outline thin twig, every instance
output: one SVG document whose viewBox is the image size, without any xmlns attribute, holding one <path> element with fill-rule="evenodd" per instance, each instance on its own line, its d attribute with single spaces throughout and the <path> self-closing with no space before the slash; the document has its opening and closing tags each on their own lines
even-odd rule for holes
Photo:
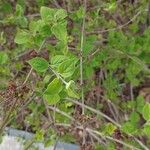
<svg viewBox="0 0 150 150">
<path fill-rule="evenodd" d="M 77 122 L 80 126 L 75 127 L 78 128 L 79 128 L 83 130 L 83 129 L 87 131 L 92 132 L 96 134 L 102 136 L 100 137 L 108 139 L 110 140 L 121 144 L 125 146 L 134 150 L 134 149 L 137 150 L 142 150 L 131 145 L 117 139 L 112 138 L 114 137 L 107 136 L 95 130 L 88 128 L 83 128 L 83 126 L 81 126 L 79 122 Z M 55 110 L 54 109 L 59 113 L 64 116 L 72 120 L 73 121 L 75 121 L 75 119 L 66 113 L 62 111 L 57 108 L 55 109 L 54 107 L 48 106 L 51 110 Z M 149 148 L 148 148 L 140 141 L 136 138 L 131 135 L 128 136 L 130 136 L 138 142 L 143 149 L 144 147 L 144 150 L 149 150 Z M 54 124 L 56 125 L 69 127 L 70 125 L 71 124 L 66 124 L 56 123 L 58 124 Z M 109 118 L 110 119 L 112 120 L 113 119 Z M 113 120 L 112 124 L 114 122 Z M 121 125 L 118 126 L 121 127 Z"/>
<path fill-rule="evenodd" d="M 66 100 L 68 100 L 72 102 L 85 108 L 103 117 L 111 122 L 115 125 L 120 128 L 122 126 L 119 124 L 111 118 L 100 111 L 86 105 L 81 103 L 78 101 L 71 99 L 67 98 Z"/>
<path fill-rule="evenodd" d="M 99 34 L 108 32 L 118 30 L 116 29 L 121 29 L 125 27 L 129 24 L 133 22 L 141 13 L 143 11 L 139 11 L 133 18 L 124 24 L 119 26 L 118 27 L 105 30 L 99 31 L 86 32 L 86 35 L 95 34 Z"/>
<path fill-rule="evenodd" d="M 135 141 L 139 143 L 139 145 L 145 149 L 145 150 L 149 150 L 149 148 L 144 145 L 141 141 L 134 137 L 133 137 Z"/>
<path fill-rule="evenodd" d="M 134 100 L 133 87 L 131 83 L 130 86 L 130 92 L 131 100 L 133 101 Z"/>
<path fill-rule="evenodd" d="M 98 144 L 102 144 L 106 146 L 106 144 L 102 139 L 104 139 L 104 138 L 103 136 L 101 140 L 101 138 L 98 137 L 98 136 L 92 132 L 88 132 L 90 131 L 87 132 L 95 139 L 100 143 Z"/>
<path fill-rule="evenodd" d="M 29 72 L 26 77 L 26 78 L 23 83 L 23 85 L 25 85 L 29 78 L 33 70 L 33 68 L 31 68 Z"/>
<path fill-rule="evenodd" d="M 52 122 L 50 123 L 54 122 L 53 118 L 49 111 L 48 106 L 45 100 L 43 98 L 43 102 L 45 106 L 48 118 L 49 122 Z"/>
<path fill-rule="evenodd" d="M 53 150 L 57 150 L 58 138 L 57 138 L 53 148 Z"/>
<path fill-rule="evenodd" d="M 112 106 L 111 103 L 110 104 L 107 100 L 107 104 L 110 110 L 111 114 L 112 114 L 114 119 L 115 119 L 116 122 L 118 122 L 118 114 L 117 116 L 116 112 Z"/>
<path fill-rule="evenodd" d="M 31 19 L 35 17 L 40 17 L 40 14 L 38 13 L 34 13 L 36 14 L 30 14 L 25 17 L 29 17 L 27 18 Z"/>
<path fill-rule="evenodd" d="M 7 114 L 6 113 L 6 118 L 5 116 L 4 120 L 0 126 L 0 136 L 2 134 L 3 130 L 7 125 L 11 116 L 11 115 L 13 112 L 17 103 L 18 99 L 16 98 L 13 104 L 10 108 Z"/>
<path fill-rule="evenodd" d="M 88 131 L 94 133 L 102 137 L 104 137 L 109 140 L 116 142 L 125 146 L 134 150 L 142 150 L 138 148 L 133 146 L 133 145 L 128 144 L 120 140 L 114 138 L 110 136 L 107 136 L 95 130 L 88 128 L 85 129 Z"/>
<path fill-rule="evenodd" d="M 75 121 L 75 119 L 66 113 L 62 111 L 57 108 L 50 106 L 48 106 L 48 108 L 54 111 L 54 110 L 58 113 L 62 114 L 62 115 L 67 117 L 68 118 L 73 121 Z"/>
<path fill-rule="evenodd" d="M 121 128 L 121 125 L 108 116 L 103 113 L 102 112 L 95 109 L 84 104 L 85 105 L 81 105 L 83 104 L 75 100 L 71 99 L 65 99 L 68 100 L 78 105 L 83 106 L 87 109 L 99 115 L 100 115 L 111 122 L 118 127 Z M 134 135 L 129 134 L 129 136 L 135 139 L 136 139 L 136 140 L 141 146 L 142 147 L 146 150 L 148 150 L 148 148 L 140 141 L 133 136 Z"/>
<path fill-rule="evenodd" d="M 23 85 L 25 85 L 29 78 L 33 70 L 33 69 L 32 67 L 26 77 L 25 82 L 24 80 Z M 46 40 L 42 40 L 44 41 L 41 43 L 39 50 L 38 48 L 38 54 L 40 52 L 43 46 L 44 45 Z"/>
<path fill-rule="evenodd" d="M 99 136 L 98 138 L 96 135 L 98 135 L 103 138 L 110 140 L 114 142 L 116 142 L 125 146 L 126 147 L 131 148 L 133 150 L 142 150 L 134 146 L 124 142 L 120 140 L 114 138 L 110 136 L 105 135 L 102 133 L 98 131 L 91 129 L 87 127 L 86 129 L 85 127 L 85 131 L 92 135 L 95 135 L 95 137 L 98 141 Z M 68 127 L 72 126 L 69 124 L 63 124 L 59 123 L 55 125 Z M 83 126 L 77 126 L 75 127 L 83 130 Z M 144 150 L 148 150 L 150 149 L 146 149 Z M 104 144 L 103 141 L 102 144 Z M 100 140 L 99 142 L 101 142 Z"/>
</svg>

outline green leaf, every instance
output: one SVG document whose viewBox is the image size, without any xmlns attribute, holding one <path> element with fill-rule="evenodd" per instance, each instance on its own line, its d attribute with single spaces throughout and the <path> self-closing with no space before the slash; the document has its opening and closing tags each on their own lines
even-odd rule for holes
<svg viewBox="0 0 150 150">
<path fill-rule="evenodd" d="M 128 134 L 132 134 L 136 132 L 137 130 L 136 126 L 130 122 L 127 122 L 123 124 L 122 127 L 122 131 Z"/>
<path fill-rule="evenodd" d="M 75 84 L 74 81 L 70 80 L 72 81 L 68 81 L 70 82 L 66 85 L 66 90 L 68 95 L 73 98 L 79 99 L 79 95 L 78 94 L 75 90 L 76 86 L 75 88 Z"/>
<path fill-rule="evenodd" d="M 42 20 L 34 21 L 33 19 L 29 24 L 29 29 L 31 33 L 33 33 L 34 36 L 38 30 L 39 32 L 39 27 L 43 26 L 44 22 L 43 24 Z"/>
<path fill-rule="evenodd" d="M 142 69 L 147 72 L 150 73 L 150 69 L 148 68 L 147 64 L 145 64 L 142 60 L 137 57 L 133 56 L 127 56 L 130 58 L 138 65 L 138 69 L 141 69 L 142 71 Z M 136 69 L 137 69 L 137 68 L 136 67 Z"/>
<path fill-rule="evenodd" d="M 150 124 L 148 123 L 147 125 L 147 122 L 144 126 L 143 133 L 144 131 L 145 135 L 149 136 L 150 138 Z"/>
<path fill-rule="evenodd" d="M 71 102 L 66 102 L 65 104 L 66 108 L 69 108 L 73 106 L 74 104 Z"/>
<path fill-rule="evenodd" d="M 4 52 L 0 52 L 0 64 L 2 65 L 7 63 L 8 59 L 8 55 Z"/>
<path fill-rule="evenodd" d="M 143 118 L 148 121 L 149 119 L 150 121 L 150 103 L 146 103 L 144 107 L 143 108 L 143 112 L 142 115 L 143 113 Z"/>
<path fill-rule="evenodd" d="M 39 130 L 38 129 L 35 135 L 35 139 L 38 141 L 40 141 L 44 140 L 44 135 L 45 133 L 43 129 Z"/>
<path fill-rule="evenodd" d="M 28 24 L 28 20 L 27 19 L 24 15 L 24 10 L 22 6 L 18 4 L 16 6 L 16 10 L 15 14 L 14 18 L 15 16 L 15 23 L 20 26 L 24 28 L 26 28 Z"/>
<path fill-rule="evenodd" d="M 1 4 L 0 9 L 1 12 L 6 13 L 11 13 L 12 11 L 12 6 L 10 2 L 3 1 Z"/>
<path fill-rule="evenodd" d="M 53 21 L 55 13 L 56 13 L 56 10 L 54 9 L 43 6 L 42 6 L 40 10 L 41 17 L 45 22 L 52 21 Z"/>
<path fill-rule="evenodd" d="M 28 61 L 28 62 L 32 67 L 34 69 L 38 72 L 45 72 L 48 68 L 49 64 L 44 58 L 36 57 Z"/>
<path fill-rule="evenodd" d="M 60 80 L 57 78 L 55 78 L 47 87 L 47 88 L 44 93 L 44 94 L 49 95 L 57 94 L 61 92 L 62 88 L 62 84 Z"/>
<path fill-rule="evenodd" d="M 51 29 L 53 34 L 57 37 L 55 38 L 57 38 L 61 41 L 63 41 L 66 45 L 67 41 L 67 28 L 66 27 L 67 23 L 65 22 L 62 23 L 54 24 Z"/>
<path fill-rule="evenodd" d="M 43 80 L 43 81 L 45 84 L 49 83 L 51 77 L 52 76 L 48 74 L 48 75 L 45 76 Z"/>
<path fill-rule="evenodd" d="M 47 37 L 51 35 L 52 34 L 51 29 L 51 27 L 50 26 L 46 24 L 47 25 L 42 26 L 39 31 L 42 36 Z"/>
<path fill-rule="evenodd" d="M 84 14 L 84 9 L 82 5 L 79 9 L 79 10 L 76 11 L 76 14 L 79 19 L 83 18 L 85 13 Z"/>
<path fill-rule="evenodd" d="M 23 16 L 24 12 L 24 11 L 21 5 L 17 4 L 16 6 L 16 10 L 15 15 L 18 16 Z"/>
<path fill-rule="evenodd" d="M 131 123 L 135 124 L 139 122 L 138 121 L 140 120 L 140 117 L 138 113 L 136 112 L 132 112 L 129 118 L 131 122 Z"/>
<path fill-rule="evenodd" d="M 67 59 L 67 57 L 63 55 L 56 55 L 52 57 L 51 60 L 51 66 L 53 67 L 57 67 L 58 66 Z"/>
<path fill-rule="evenodd" d="M 71 77 L 73 74 L 75 70 L 75 64 L 76 64 L 78 60 L 75 58 L 71 58 L 67 60 L 66 60 L 59 65 L 58 68 L 58 72 L 65 78 Z"/>
<path fill-rule="evenodd" d="M 48 103 L 49 105 L 53 105 L 60 101 L 60 96 L 57 94 L 50 95 L 44 94 L 43 97 Z"/>
<path fill-rule="evenodd" d="M 67 12 L 63 9 L 58 9 L 50 8 L 43 6 L 42 5 L 40 12 L 42 19 L 46 22 L 53 21 L 57 22 L 55 21 L 62 20 L 67 16 Z"/>
<path fill-rule="evenodd" d="M 85 68 L 85 75 L 88 79 L 91 78 L 94 73 L 93 65 L 92 67 L 90 63 L 89 65 L 86 65 Z"/>
<path fill-rule="evenodd" d="M 117 7 L 116 2 L 111 2 L 113 3 L 107 3 L 107 7 L 104 9 L 111 12 L 114 12 L 116 8 Z"/>
<path fill-rule="evenodd" d="M 132 84 L 133 85 L 137 85 L 139 81 L 139 80 L 136 79 L 136 77 L 140 72 L 142 69 L 140 65 L 134 62 L 130 62 L 129 64 L 128 62 L 128 67 L 126 69 L 126 75 L 129 80 Z"/>
<path fill-rule="evenodd" d="M 55 14 L 54 16 L 56 20 L 61 20 L 65 18 L 66 16 L 67 18 L 67 12 L 63 9 L 58 9 Z"/>
<path fill-rule="evenodd" d="M 18 30 L 16 36 L 15 37 L 15 41 L 14 39 L 15 43 L 20 44 L 24 44 L 28 42 L 29 42 L 30 38 L 30 35 L 27 31 L 23 30 Z"/>
<path fill-rule="evenodd" d="M 136 99 L 136 104 L 137 108 L 136 108 L 139 113 L 142 113 L 144 105 L 145 105 L 145 101 L 143 96 L 138 96 Z"/>
<path fill-rule="evenodd" d="M 112 135 L 116 129 L 116 125 L 115 127 L 112 123 L 107 123 L 105 127 L 104 132 L 107 134 Z"/>
<path fill-rule="evenodd" d="M 51 26 L 50 25 L 45 23 L 44 21 L 40 19 L 40 20 L 35 21 L 31 21 L 29 25 L 30 32 L 33 33 L 33 36 L 36 36 L 40 34 L 41 35 L 44 37 L 52 35 L 51 34 Z"/>
<path fill-rule="evenodd" d="M 17 25 L 23 28 L 27 28 L 28 24 L 28 21 L 26 17 L 22 16 L 22 17 L 15 18 L 17 19 L 15 20 Z"/>
<path fill-rule="evenodd" d="M 114 70 L 118 68 L 119 68 L 119 67 L 121 64 L 121 60 L 119 59 L 114 59 L 110 60 L 111 61 L 107 64 L 107 68 L 110 70 Z"/>
</svg>

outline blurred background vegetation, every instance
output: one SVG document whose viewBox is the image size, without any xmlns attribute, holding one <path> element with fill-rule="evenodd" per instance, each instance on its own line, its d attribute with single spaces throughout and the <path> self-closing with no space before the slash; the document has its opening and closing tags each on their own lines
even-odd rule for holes
<svg viewBox="0 0 150 150">
<path fill-rule="evenodd" d="M 40 10 L 41 6 L 66 10 L 68 16 L 66 16 L 68 37 L 67 42 L 69 54 L 74 56 L 80 59 L 81 35 L 83 18 L 85 17 L 85 24 L 83 48 L 83 83 L 85 99 L 85 104 L 95 109 L 101 111 L 121 125 L 121 129 L 104 119 L 90 111 L 86 111 L 84 117 L 81 113 L 81 107 L 71 102 L 62 101 L 56 106 L 61 110 L 76 118 L 80 122 L 84 122 L 96 130 L 102 132 L 104 135 L 109 136 L 136 146 L 140 149 L 140 144 L 133 138 L 135 137 L 141 141 L 149 148 L 150 142 L 150 86 L 150 2 L 147 0 L 86 0 L 86 10 L 85 14 L 85 4 L 83 0 L 0 0 L 0 85 L 1 95 L 4 94 L 6 99 L 10 96 L 10 88 L 18 87 L 23 83 L 30 69 L 30 65 L 26 62 L 37 55 L 51 61 L 52 56 L 65 53 L 64 47 L 58 42 L 55 36 L 51 36 L 51 30 L 46 26 L 42 28 L 39 34 L 36 34 L 37 21 L 40 17 Z M 19 91 L 12 96 L 15 97 L 16 95 L 25 101 L 34 90 L 36 94 L 32 99 L 25 107 L 17 112 L 13 111 L 12 115 L 14 116 L 9 123 L 10 126 L 28 131 L 37 133 L 37 139 L 43 140 L 47 144 L 53 143 L 58 138 L 68 142 L 73 142 L 81 145 L 83 149 L 90 150 L 94 149 L 103 150 L 106 145 L 108 150 L 117 149 L 125 149 L 122 144 L 117 144 L 116 142 L 108 141 L 102 138 L 102 146 L 94 139 L 87 135 L 86 143 L 83 146 L 83 138 L 79 131 L 72 126 L 70 130 L 65 127 L 52 125 L 54 126 L 48 130 L 46 136 L 43 130 L 46 131 L 47 124 L 45 120 L 47 119 L 46 109 L 42 101 L 38 99 L 43 87 L 50 81 L 53 75 L 48 73 L 42 74 L 37 74 L 33 72 L 28 83 Z M 73 79 L 79 87 L 79 76 L 80 72 L 78 63 L 75 70 L 69 79 Z M 56 113 L 55 117 L 56 123 L 70 123 L 68 118 Z M 10 99 L 8 100 L 1 99 L 1 104 L 4 103 L 3 109 L 7 111 L 12 104 Z M 47 38 L 46 43 L 42 50 L 37 54 L 39 48 L 45 37 Z M 58 30 L 58 34 L 63 34 L 65 29 L 63 27 Z"/>
</svg>

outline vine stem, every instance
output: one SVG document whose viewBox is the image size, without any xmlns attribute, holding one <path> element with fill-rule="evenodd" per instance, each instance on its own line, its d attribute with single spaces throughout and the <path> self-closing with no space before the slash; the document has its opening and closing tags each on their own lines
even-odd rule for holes
<svg viewBox="0 0 150 150">
<path fill-rule="evenodd" d="M 84 0 L 84 13 L 82 25 L 81 36 L 81 41 L 80 46 L 81 44 L 80 51 L 80 79 L 81 93 L 82 104 L 84 104 L 84 96 L 83 81 L 83 47 L 84 41 L 85 27 L 85 20 L 86 16 L 85 18 L 86 10 L 86 2 L 87 4 L 86 0 Z M 86 113 L 85 112 L 84 107 L 82 107 L 82 114 Z"/>
<path fill-rule="evenodd" d="M 81 36 L 80 51 L 80 79 L 81 93 L 81 97 L 82 103 L 84 106 L 85 101 L 84 98 L 84 94 L 83 79 L 83 48 L 84 40 L 85 30 L 85 26 L 86 12 L 86 8 L 87 2 L 88 1 L 84 0 L 84 13 L 82 25 Z M 83 138 L 82 145 L 84 145 L 86 141 L 85 137 L 86 135 L 86 131 L 84 130 L 84 126 L 83 128 Z M 85 114 L 85 110 L 83 106 L 82 108 L 82 112 L 83 116 Z"/>
<path fill-rule="evenodd" d="M 53 72 L 56 77 L 59 78 L 65 85 L 69 84 L 61 77 L 62 76 L 50 67 L 52 66 L 49 66 L 49 70 Z"/>
</svg>

